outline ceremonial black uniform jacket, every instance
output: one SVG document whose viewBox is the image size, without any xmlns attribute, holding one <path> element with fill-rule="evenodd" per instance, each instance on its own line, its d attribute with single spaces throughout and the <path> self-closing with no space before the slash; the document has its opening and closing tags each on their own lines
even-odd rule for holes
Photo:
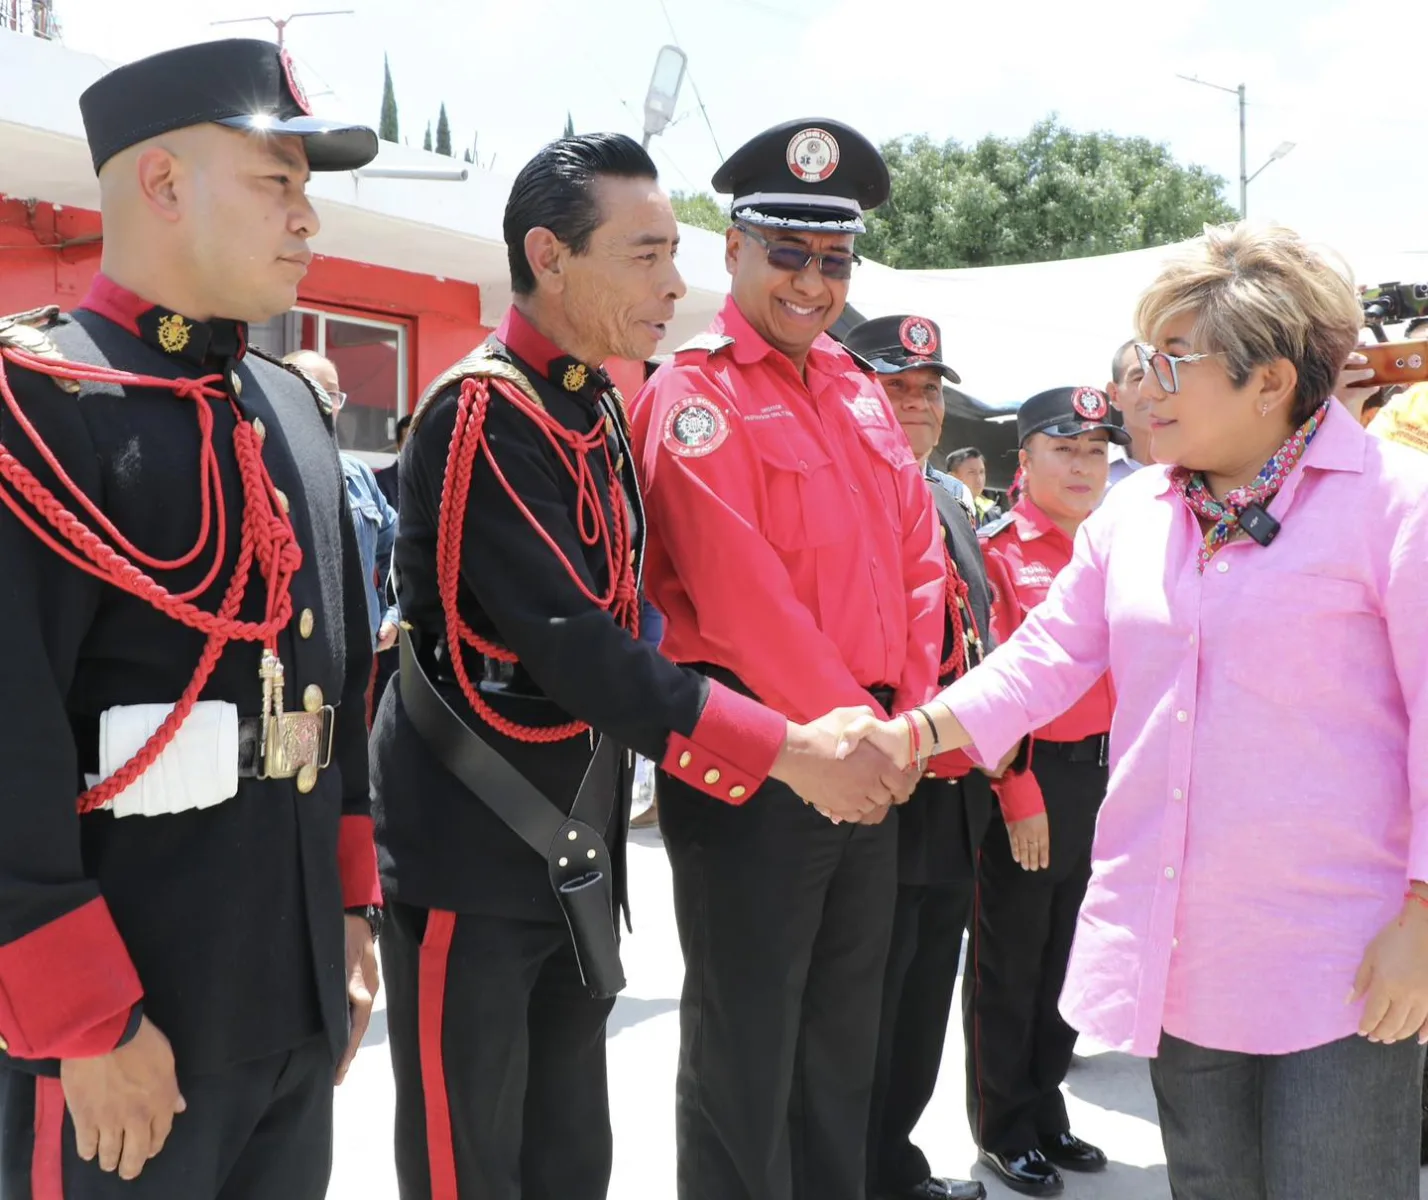
<svg viewBox="0 0 1428 1200">
<path fill-rule="evenodd" d="M 904 884 L 936 886 L 971 882 L 976 855 L 993 813 L 993 792 L 989 779 L 975 770 L 961 780 L 962 786 L 954 791 L 946 781 L 925 778 L 899 812 L 899 882 Z M 947 546 L 956 569 L 969 588 L 968 600 L 986 651 L 991 652 L 991 597 L 979 543 L 970 517 L 959 500 L 930 473 L 929 482 Z M 954 632 L 950 612 L 944 618 L 942 662 L 952 653 Z M 950 674 L 938 682 L 944 686 L 953 680 Z"/>
<path fill-rule="evenodd" d="M 0 506 L 0 607 L 7 635 L 0 689 L 0 1033 L 14 1067 L 47 1070 L 44 1060 L 105 1053 L 136 1027 L 135 1001 L 172 1042 L 180 1078 L 282 1051 L 324 1031 L 336 1056 L 348 1039 L 343 907 L 378 900 L 370 825 L 363 697 L 370 665 L 364 586 L 331 429 L 310 387 L 292 371 L 246 352 L 246 329 L 232 322 L 193 323 L 152 306 L 100 277 L 81 311 L 53 322 L 47 332 L 66 359 L 167 379 L 221 374 L 245 415 L 264 423 L 263 462 L 288 501 L 303 560 L 292 585 L 294 619 L 279 638 L 288 710 L 302 711 L 304 691 L 315 686 L 337 710 L 332 764 L 304 796 L 293 781 L 240 779 L 238 795 L 211 808 L 155 817 L 75 813 L 85 774 L 97 771 L 99 714 L 115 705 L 175 703 L 194 676 L 207 639 L 133 596 L 70 566 Z M 50 378 L 6 365 L 6 376 L 21 408 L 72 479 L 143 553 L 171 560 L 190 550 L 200 529 L 200 437 L 194 402 L 162 390 L 86 383 L 76 396 Z M 237 558 L 243 505 L 232 435 L 236 418 L 224 400 L 204 400 L 214 418 L 214 442 L 226 509 L 226 546 L 219 578 L 195 603 L 216 612 Z M 261 714 L 260 645 L 230 641 L 199 699 L 231 702 L 245 718 Z M 0 404 L 0 442 L 71 508 L 76 508 L 9 411 Z M 196 586 L 213 559 L 209 548 L 184 570 L 153 574 L 172 592 Z M 239 617 L 261 622 L 266 591 L 255 569 Z"/>
<path fill-rule="evenodd" d="M 473 465 L 461 553 L 459 608 L 474 632 L 515 652 L 520 662 L 480 689 L 499 715 L 527 726 L 553 726 L 578 718 L 696 786 L 735 804 L 754 793 L 785 740 L 785 718 L 661 656 L 653 646 L 637 640 L 575 586 L 565 567 L 506 491 L 482 452 Z M 397 686 L 386 691 L 372 734 L 373 791 L 380 867 L 386 895 L 423 907 L 557 921 L 563 919 L 549 882 L 547 864 L 437 761 L 407 717 Z M 401 610 L 428 675 L 474 731 L 562 811 L 569 811 L 593 753 L 590 735 L 540 745 L 507 737 L 474 712 L 451 674 L 438 581 L 437 532 L 461 380 L 480 368 L 469 359 L 433 385 L 418 412 L 400 460 L 402 506 L 394 558 Z M 484 351 L 524 375 L 548 413 L 568 429 L 586 433 L 606 421 L 619 485 L 609 479 L 602 453 L 589 456 L 607 522 L 612 519 L 611 501 L 628 506 L 637 560 L 642 551 L 643 519 L 632 454 L 619 415 L 619 401 L 607 378 L 564 354 L 513 308 Z M 538 424 L 493 388 L 484 427 L 490 450 L 506 481 L 597 597 L 610 587 L 604 544 L 585 545 L 578 533 L 578 487 Z M 630 798 L 626 777 L 606 837 L 618 873 L 623 875 L 623 838 Z M 472 680 L 484 680 L 484 657 L 466 652 Z"/>
</svg>

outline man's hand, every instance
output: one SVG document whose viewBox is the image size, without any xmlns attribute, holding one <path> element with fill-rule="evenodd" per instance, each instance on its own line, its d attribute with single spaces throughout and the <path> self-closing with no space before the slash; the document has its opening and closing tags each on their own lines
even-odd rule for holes
<svg viewBox="0 0 1428 1200">
<path fill-rule="evenodd" d="M 1366 999 L 1358 1033 L 1374 1042 L 1392 1043 L 1416 1035 L 1422 1043 L 1428 1040 L 1428 907 L 1416 900 L 1405 900 L 1404 910 L 1380 931 L 1368 947 L 1356 974 L 1347 1003 Z"/>
<path fill-rule="evenodd" d="M 173 1053 L 167 1038 L 145 1016 L 133 1040 L 104 1056 L 62 1061 L 60 1078 L 75 1129 L 77 1154 L 87 1163 L 98 1157 L 101 1169 L 129 1181 L 137 1178 L 148 1161 L 161 1151 L 172 1129 L 174 1116 L 187 1108 L 178 1087 Z"/>
<path fill-rule="evenodd" d="M 380 986 L 380 981 L 371 927 L 365 916 L 345 916 L 347 980 L 351 1030 L 348 1046 L 337 1068 L 336 1085 L 342 1083 L 356 1055 L 369 1024 L 374 1001 Z"/>
<path fill-rule="evenodd" d="M 1374 377 L 1373 369 L 1368 366 L 1368 359 L 1360 353 L 1354 351 L 1349 357 L 1336 379 L 1332 393 L 1353 415 L 1356 420 L 1360 419 L 1364 405 L 1383 385 L 1369 383 Z"/>
<path fill-rule="evenodd" d="M 902 785 L 902 772 L 872 745 L 860 746 L 839 760 L 839 743 L 843 730 L 854 720 L 873 717 L 870 708 L 839 708 L 808 725 L 789 724 L 785 745 L 769 774 L 783 782 L 832 821 L 857 821 L 892 802 Z"/>
<path fill-rule="evenodd" d="M 1009 822 L 1006 827 L 1014 860 L 1025 870 L 1032 871 L 1049 868 L 1049 827 L 1047 815 L 1044 811 L 1033 816 L 1017 821 Z"/>
<path fill-rule="evenodd" d="M 884 722 L 868 710 L 852 718 L 842 730 L 839 741 L 838 754 L 845 757 L 864 745 L 874 747 L 887 757 L 900 771 L 908 770 L 912 764 L 912 744 L 906 722 L 900 717 Z M 842 712 L 856 710 L 836 710 Z"/>
<path fill-rule="evenodd" d="M 398 626 L 390 621 L 383 621 L 378 632 L 376 647 L 377 652 L 383 652 L 389 650 L 396 644 L 398 637 Z"/>
</svg>

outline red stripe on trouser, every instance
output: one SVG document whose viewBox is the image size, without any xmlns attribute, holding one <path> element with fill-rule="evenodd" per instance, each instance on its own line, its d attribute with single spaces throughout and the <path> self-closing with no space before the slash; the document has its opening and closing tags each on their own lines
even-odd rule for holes
<svg viewBox="0 0 1428 1200">
<path fill-rule="evenodd" d="M 36 1078 L 34 1114 L 34 1131 L 35 1137 L 31 1173 L 31 1200 L 64 1200 L 62 1169 L 62 1144 L 65 1110 L 65 1099 L 61 1082 L 54 1078 Z"/>
<path fill-rule="evenodd" d="M 419 1052 L 424 1099 L 432 1200 L 459 1200 L 449 1105 L 446 1088 L 443 1053 L 443 1018 L 448 962 L 456 918 L 454 913 L 431 909 L 420 951 L 418 988 Z"/>
</svg>

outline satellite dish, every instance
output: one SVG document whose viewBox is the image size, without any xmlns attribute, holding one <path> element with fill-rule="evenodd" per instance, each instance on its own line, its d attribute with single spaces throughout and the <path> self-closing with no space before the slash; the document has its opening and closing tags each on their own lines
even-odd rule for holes
<svg viewBox="0 0 1428 1200">
<path fill-rule="evenodd" d="M 686 70 L 687 58 L 684 51 L 677 46 L 665 45 L 659 51 L 644 105 L 644 144 L 647 148 L 651 138 L 664 131 L 673 117 L 678 96 Z"/>
</svg>

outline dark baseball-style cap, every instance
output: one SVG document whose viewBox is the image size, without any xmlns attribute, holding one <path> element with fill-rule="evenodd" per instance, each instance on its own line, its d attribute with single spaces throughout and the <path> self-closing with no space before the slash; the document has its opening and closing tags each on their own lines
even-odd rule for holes
<svg viewBox="0 0 1428 1200">
<path fill-rule="evenodd" d="M 1107 429 L 1111 441 L 1123 446 L 1130 444 L 1130 435 L 1111 418 L 1109 401 L 1105 393 L 1095 387 L 1062 387 L 1041 392 L 1024 402 L 1017 414 L 1018 442 L 1023 445 L 1032 434 L 1041 433 L 1054 437 L 1072 437 L 1098 429 Z"/>
<path fill-rule="evenodd" d="M 941 335 L 939 325 L 929 318 L 913 315 L 897 315 L 871 319 L 853 328 L 843 340 L 847 348 L 867 360 L 880 375 L 898 374 L 912 369 L 933 369 L 950 383 L 960 383 L 960 376 L 943 360 Z"/>
<path fill-rule="evenodd" d="M 215 123 L 250 132 L 303 138 L 311 171 L 354 170 L 374 160 L 379 148 L 376 133 L 368 127 L 314 116 L 289 54 L 270 42 L 254 39 L 226 39 L 177 48 L 120 67 L 95 82 L 80 96 L 80 106 L 96 173 L 118 152 L 152 137 L 197 124 Z"/>
<path fill-rule="evenodd" d="M 751 225 L 815 232 L 865 233 L 863 214 L 886 201 L 890 192 L 890 174 L 879 152 L 869 140 L 845 124 L 824 118 L 807 118 L 785 122 L 763 132 L 739 148 L 714 174 L 711 185 L 717 194 L 732 194 L 731 219 Z"/>
</svg>

